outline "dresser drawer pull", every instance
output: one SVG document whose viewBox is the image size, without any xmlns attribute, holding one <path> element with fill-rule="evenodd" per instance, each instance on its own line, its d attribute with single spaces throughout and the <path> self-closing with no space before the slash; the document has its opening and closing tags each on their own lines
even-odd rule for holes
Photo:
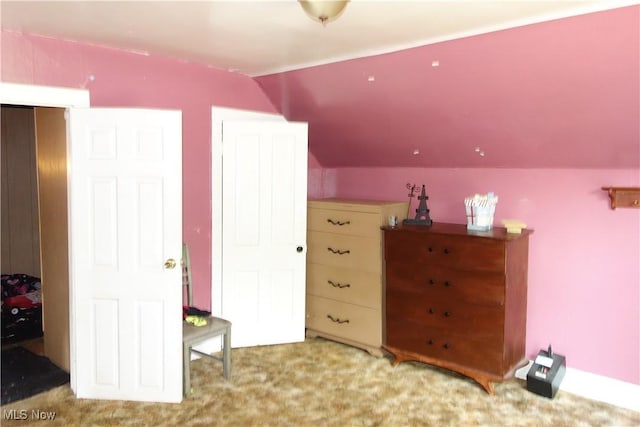
<svg viewBox="0 0 640 427">
<path fill-rule="evenodd" d="M 350 221 L 346 221 L 344 222 L 338 221 L 340 220 L 335 221 L 331 219 L 327 219 L 327 222 L 333 225 L 341 226 L 345 225 L 349 225 L 350 223 Z"/>
<path fill-rule="evenodd" d="M 435 312 L 436 311 L 432 308 L 429 308 L 428 311 L 429 314 L 434 314 Z"/>
<path fill-rule="evenodd" d="M 345 288 L 349 288 L 350 286 L 350 284 L 348 284 L 334 283 L 334 282 L 330 280 L 327 281 L 332 287 L 337 288 L 341 288 L 339 289 Z"/>
<path fill-rule="evenodd" d="M 428 284 L 432 285 L 436 284 L 436 280 L 432 278 L 431 277 L 428 281 Z"/>
<path fill-rule="evenodd" d="M 335 254 L 341 255 L 345 254 L 349 254 L 350 252 L 350 250 L 344 250 L 334 249 L 330 247 L 328 247 L 327 250 Z"/>
<path fill-rule="evenodd" d="M 448 248 L 444 248 L 446 249 L 443 249 L 443 253 L 446 254 L 450 254 L 451 252 L 452 251 Z M 435 249 L 432 247 L 428 247 L 427 250 L 430 253 L 434 252 Z"/>
<path fill-rule="evenodd" d="M 451 317 L 452 315 L 452 313 L 448 311 L 445 311 L 444 314 L 445 317 Z"/>
<path fill-rule="evenodd" d="M 332 321 L 339 324 L 349 323 L 349 320 L 347 319 L 334 318 L 333 316 L 329 314 L 329 315 L 326 316 Z"/>
<path fill-rule="evenodd" d="M 428 345 L 433 345 L 434 343 L 433 339 L 429 339 L 427 342 Z"/>
<path fill-rule="evenodd" d="M 446 287 L 450 287 L 452 285 L 450 281 L 446 280 L 444 283 L 445 288 Z"/>
<path fill-rule="evenodd" d="M 445 343 L 443 346 L 444 349 L 450 349 L 450 345 L 449 343 Z"/>
</svg>

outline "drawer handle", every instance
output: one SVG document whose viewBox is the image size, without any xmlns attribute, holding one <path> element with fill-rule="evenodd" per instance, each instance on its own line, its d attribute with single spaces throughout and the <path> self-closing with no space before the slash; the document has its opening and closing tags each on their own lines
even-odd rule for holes
<svg viewBox="0 0 640 427">
<path fill-rule="evenodd" d="M 447 280 L 447 281 L 444 282 L 444 286 L 446 287 L 450 287 L 451 286 L 451 282 Z"/>
<path fill-rule="evenodd" d="M 427 342 L 428 345 L 433 345 L 434 343 L 433 339 L 429 339 Z"/>
<path fill-rule="evenodd" d="M 428 282 L 430 285 L 434 285 L 436 282 L 436 280 L 432 278 L 431 277 L 428 281 Z"/>
<path fill-rule="evenodd" d="M 640 206 L 640 200 L 633 200 L 632 203 L 633 206 Z"/>
<path fill-rule="evenodd" d="M 452 315 L 452 313 L 448 311 L 445 311 L 444 314 L 445 317 L 451 317 Z"/>
<path fill-rule="evenodd" d="M 341 255 L 345 254 L 349 254 L 350 252 L 350 250 L 347 250 L 343 251 L 338 249 L 334 249 L 330 247 L 328 247 L 327 250 L 335 254 Z"/>
<path fill-rule="evenodd" d="M 343 222 L 339 221 L 340 220 L 335 221 L 331 219 L 327 219 L 327 222 L 333 225 L 341 226 L 345 225 L 349 225 L 350 223 L 350 221 Z"/>
<path fill-rule="evenodd" d="M 427 249 L 430 253 L 434 251 L 433 247 L 428 247 L 428 249 Z"/>
<path fill-rule="evenodd" d="M 450 345 L 449 343 L 445 343 L 443 346 L 443 348 L 448 349 L 450 349 Z"/>
<path fill-rule="evenodd" d="M 338 318 L 334 318 L 333 316 L 329 314 L 327 317 L 328 318 L 335 323 L 341 324 L 348 323 L 349 323 L 349 320 L 347 319 L 341 320 L 343 319 Z"/>
<path fill-rule="evenodd" d="M 349 288 L 350 286 L 350 284 L 347 284 L 335 283 L 331 280 L 326 281 L 333 287 L 336 288 L 341 288 L 339 289 L 345 288 Z"/>
<path fill-rule="evenodd" d="M 451 251 L 447 248 L 446 248 L 442 251 L 446 254 L 449 254 L 450 252 Z"/>
<path fill-rule="evenodd" d="M 432 308 L 429 308 L 428 311 L 429 314 L 434 314 L 435 312 L 436 311 Z"/>
</svg>

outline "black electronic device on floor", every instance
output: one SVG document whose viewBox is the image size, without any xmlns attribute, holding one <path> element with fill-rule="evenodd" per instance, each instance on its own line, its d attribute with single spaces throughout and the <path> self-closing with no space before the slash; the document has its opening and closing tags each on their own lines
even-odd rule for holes
<svg viewBox="0 0 640 427">
<path fill-rule="evenodd" d="M 565 374 L 566 368 L 566 363 L 565 356 L 553 353 L 550 345 L 547 351 L 541 349 L 529 370 L 527 376 L 527 390 L 542 396 L 549 398 L 553 398 L 557 392 L 560 384 Z"/>
</svg>

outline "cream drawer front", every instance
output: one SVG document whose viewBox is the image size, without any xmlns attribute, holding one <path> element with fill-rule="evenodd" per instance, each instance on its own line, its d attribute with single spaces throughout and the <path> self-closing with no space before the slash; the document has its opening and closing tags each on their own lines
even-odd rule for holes
<svg viewBox="0 0 640 427">
<path fill-rule="evenodd" d="M 306 324 L 307 328 L 377 347 L 381 346 L 381 311 L 341 302 L 307 294 Z"/>
<path fill-rule="evenodd" d="M 307 293 L 314 295 L 377 309 L 381 307 L 382 292 L 381 281 L 381 274 L 377 273 L 365 272 L 344 268 L 308 263 L 307 266 Z"/>
<path fill-rule="evenodd" d="M 356 269 L 370 272 L 381 273 L 381 250 L 379 238 L 365 238 L 310 231 L 308 234 L 308 263 L 324 264 L 334 266 Z"/>
<path fill-rule="evenodd" d="M 380 215 L 375 213 L 368 213 L 314 208 L 308 210 L 308 229 L 316 231 L 335 233 L 346 235 L 380 238 L 381 234 L 380 228 L 381 224 Z"/>
</svg>

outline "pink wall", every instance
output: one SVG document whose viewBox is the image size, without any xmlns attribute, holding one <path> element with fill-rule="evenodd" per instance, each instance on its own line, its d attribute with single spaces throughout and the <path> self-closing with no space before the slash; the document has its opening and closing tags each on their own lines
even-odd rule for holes
<svg viewBox="0 0 640 427">
<path fill-rule="evenodd" d="M 639 259 L 640 211 L 628 209 L 609 210 L 605 193 L 599 188 L 604 185 L 640 185 L 639 169 L 358 168 L 326 169 L 312 155 L 309 160 L 309 197 L 336 196 L 405 200 L 405 182 L 426 183 L 431 214 L 435 221 L 465 222 L 460 201 L 469 193 L 493 191 L 501 197 L 495 221 L 508 217 L 523 219 L 536 231 L 531 238 L 527 353 L 530 357 L 551 342 L 558 352 L 565 354 L 571 367 L 640 384 L 640 274 Z M 133 54 L 92 46 L 2 32 L 1 80 L 10 82 L 85 88 L 90 91 L 92 106 L 147 107 L 183 110 L 183 235 L 192 248 L 196 305 L 207 309 L 210 303 L 211 215 L 210 189 L 211 175 L 210 153 L 211 141 L 210 106 L 215 105 L 274 112 L 274 108 L 253 80 L 247 77 L 195 64 Z"/>
<path fill-rule="evenodd" d="M 3 31 L 1 42 L 1 80 L 7 82 L 89 89 L 92 106 L 115 107 L 145 107 L 183 110 L 183 239 L 190 245 L 194 283 L 194 304 L 202 308 L 210 308 L 211 294 L 211 105 L 272 112 L 276 111 L 255 82 L 248 77 L 200 65 L 162 58 L 145 56 L 99 47 Z M 96 80 L 89 80 L 89 76 L 94 76 Z"/>
<path fill-rule="evenodd" d="M 640 110 L 640 6 L 632 6 L 529 25 L 431 44 L 390 53 L 306 68 L 255 78 L 287 119 L 309 121 L 309 147 L 323 167 L 333 168 L 353 167 L 498 168 L 638 168 L 640 164 L 640 145 L 638 141 Z M 480 157 L 475 151 L 477 146 L 487 153 Z M 421 155 L 412 155 L 418 148 Z"/>
<path fill-rule="evenodd" d="M 310 191 L 310 197 L 334 196 L 380 199 L 407 200 L 405 183 L 426 184 L 430 214 L 434 221 L 466 223 L 462 202 L 465 196 L 492 191 L 499 196 L 494 224 L 499 225 L 501 219 L 514 218 L 523 220 L 535 231 L 530 241 L 527 343 L 527 355 L 531 358 L 541 349 L 551 343 L 557 352 L 566 355 L 570 367 L 634 383 L 640 384 L 640 213 L 638 209 L 610 209 L 607 196 L 601 186 L 640 186 L 640 171 L 636 169 L 599 170 L 579 169 L 503 169 L 342 168 L 325 171 L 331 182 L 323 185 L 310 182 L 310 189 L 323 187 L 324 193 Z"/>
</svg>

